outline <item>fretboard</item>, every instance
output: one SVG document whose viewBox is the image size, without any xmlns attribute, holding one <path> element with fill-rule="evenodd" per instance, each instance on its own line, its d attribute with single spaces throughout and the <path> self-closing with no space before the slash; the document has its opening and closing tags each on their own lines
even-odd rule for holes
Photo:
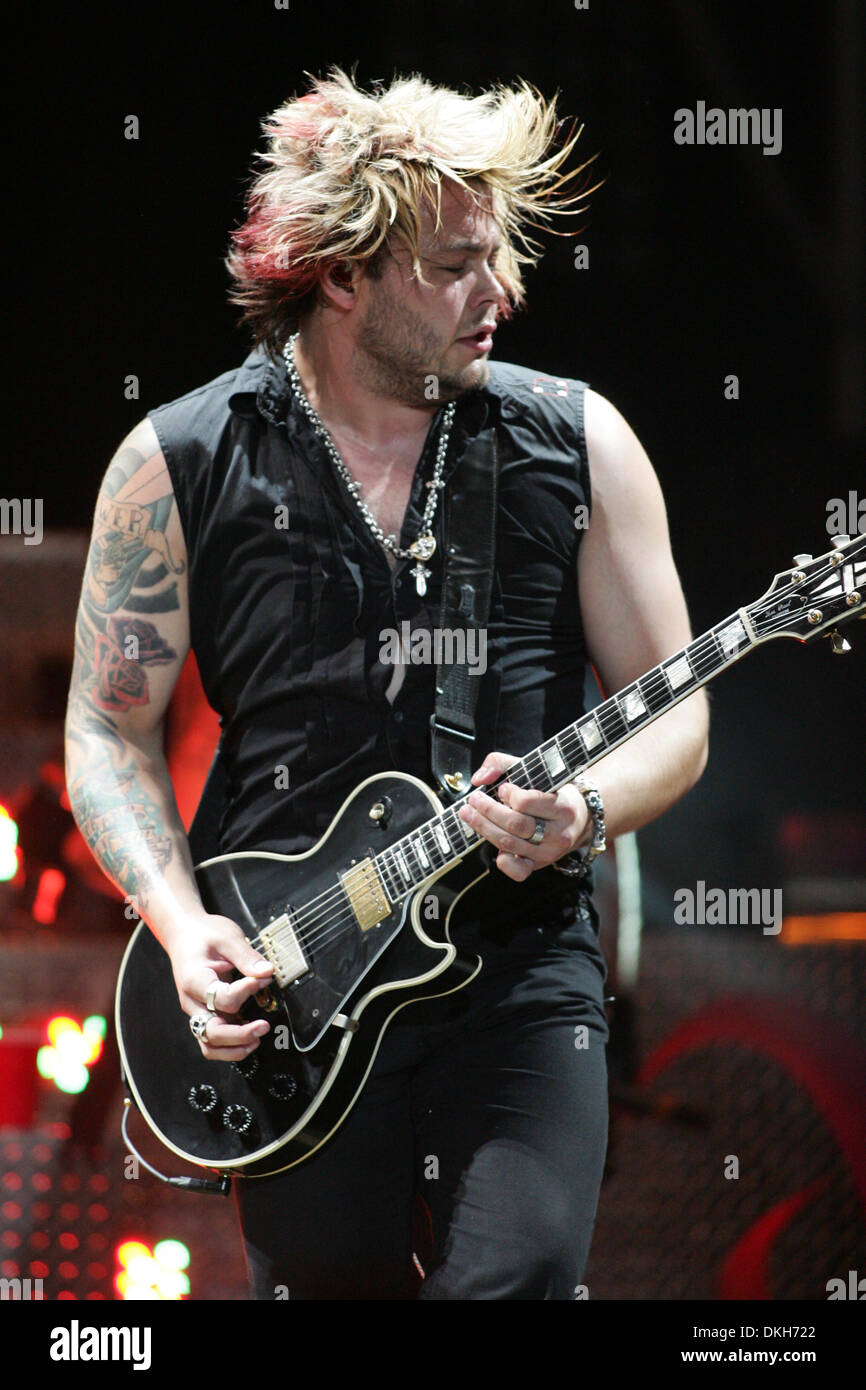
<svg viewBox="0 0 866 1390">
<path fill-rule="evenodd" d="M 493 783 L 479 789 L 494 797 L 500 783 L 507 781 L 523 788 L 547 792 L 556 791 L 748 653 L 758 642 L 745 609 L 739 610 L 517 761 Z M 395 903 L 422 885 L 431 875 L 480 847 L 482 839 L 457 813 L 468 799 L 469 793 L 380 853 L 373 860 L 391 900 Z"/>
</svg>

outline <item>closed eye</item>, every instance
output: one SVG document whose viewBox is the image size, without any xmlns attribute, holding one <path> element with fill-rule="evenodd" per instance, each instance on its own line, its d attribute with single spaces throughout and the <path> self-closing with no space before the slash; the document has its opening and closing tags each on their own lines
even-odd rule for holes
<svg viewBox="0 0 866 1390">
<path fill-rule="evenodd" d="M 441 268 L 451 273 L 459 274 L 464 273 L 467 269 L 466 265 L 458 266 L 442 266 Z M 488 266 L 491 272 L 495 273 L 496 267 L 496 257 L 492 257 L 488 262 Z"/>
</svg>

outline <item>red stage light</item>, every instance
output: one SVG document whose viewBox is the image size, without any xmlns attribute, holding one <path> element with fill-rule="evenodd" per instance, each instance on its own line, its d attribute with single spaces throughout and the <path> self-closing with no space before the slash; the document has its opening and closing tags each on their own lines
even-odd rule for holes
<svg viewBox="0 0 866 1390">
<path fill-rule="evenodd" d="M 0 1091 L 0 1127 L 28 1128 L 32 1123 L 36 1106 L 38 1081 L 36 1064 L 41 1032 L 35 1027 L 6 1026 L 0 1039 L 0 1070 L 4 1079 Z M 15 1162 L 19 1161 L 23 1152 L 20 1145 L 6 1146 L 5 1157 Z M 9 1188 L 8 1173 L 3 1185 Z"/>
<path fill-rule="evenodd" d="M 40 875 L 31 911 L 32 918 L 41 925 L 50 926 L 56 921 L 58 904 L 66 886 L 66 877 L 61 870 L 54 868 L 45 868 Z"/>
</svg>

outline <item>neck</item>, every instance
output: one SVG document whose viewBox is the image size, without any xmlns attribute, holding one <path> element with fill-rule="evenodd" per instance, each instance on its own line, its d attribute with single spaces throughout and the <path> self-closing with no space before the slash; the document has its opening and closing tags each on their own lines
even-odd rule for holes
<svg viewBox="0 0 866 1390">
<path fill-rule="evenodd" d="M 438 400 L 423 406 L 410 405 L 385 394 L 374 384 L 368 362 L 349 333 L 339 324 L 324 323 L 324 315 L 312 315 L 302 326 L 294 346 L 294 360 L 307 399 L 330 431 L 353 443 L 357 448 L 372 451 L 391 449 L 400 442 L 413 443 L 425 437 L 438 406 Z"/>
</svg>

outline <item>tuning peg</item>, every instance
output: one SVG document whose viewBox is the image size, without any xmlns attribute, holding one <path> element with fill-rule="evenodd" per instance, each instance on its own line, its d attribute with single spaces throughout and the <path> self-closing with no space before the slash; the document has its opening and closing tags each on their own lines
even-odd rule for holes
<svg viewBox="0 0 866 1390">
<path fill-rule="evenodd" d="M 849 543 L 851 538 L 850 535 L 843 534 L 832 538 L 832 545 L 838 549 L 844 547 Z"/>
<path fill-rule="evenodd" d="M 795 565 L 800 566 L 810 562 L 813 558 L 812 554 L 798 553 L 793 556 Z"/>
<path fill-rule="evenodd" d="M 837 631 L 835 630 L 827 635 L 831 641 L 831 646 L 833 654 L 845 654 L 851 650 L 850 643 Z"/>
</svg>

